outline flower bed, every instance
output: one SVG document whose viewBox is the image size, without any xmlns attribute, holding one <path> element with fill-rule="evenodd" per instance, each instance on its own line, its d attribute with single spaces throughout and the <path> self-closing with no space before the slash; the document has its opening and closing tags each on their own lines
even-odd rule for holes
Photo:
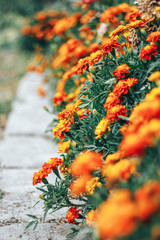
<svg viewBox="0 0 160 240">
<path fill-rule="evenodd" d="M 88 236 L 92 239 L 160 239 L 160 172 L 159 168 L 160 162 L 160 46 L 160 1 L 138 0 L 136 7 L 120 1 L 105 1 L 86 1 L 76 4 L 74 11 L 71 15 L 65 12 L 50 11 L 37 13 L 33 25 L 23 28 L 23 33 L 33 38 L 38 42 L 43 40 L 48 49 L 36 49 L 36 57 L 38 65 L 33 64 L 28 67 L 29 70 L 35 70 L 40 73 L 44 72 L 46 68 L 50 70 L 47 80 L 51 82 L 54 76 L 58 81 L 56 93 L 53 98 L 54 112 L 58 112 L 58 117 L 51 125 L 54 137 L 59 140 L 59 148 L 60 158 L 52 158 L 42 166 L 40 170 L 34 173 L 33 180 L 33 185 L 40 183 L 45 184 L 38 189 L 42 192 L 41 198 L 44 202 L 45 216 L 49 210 L 55 211 L 64 207 L 70 207 L 66 217 L 67 223 L 73 223 L 79 227 L 74 228 L 72 233 L 67 238 L 71 238 L 79 232 L 79 239 L 83 239 Z M 55 184 L 48 182 L 47 177 L 52 171 L 57 177 Z M 42 86 L 46 81 L 46 77 L 38 90 L 41 95 L 46 96 Z"/>
</svg>

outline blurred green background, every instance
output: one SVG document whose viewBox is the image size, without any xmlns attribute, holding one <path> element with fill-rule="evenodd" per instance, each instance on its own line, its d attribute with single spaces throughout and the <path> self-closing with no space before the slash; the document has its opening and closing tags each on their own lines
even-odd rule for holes
<svg viewBox="0 0 160 240">
<path fill-rule="evenodd" d="M 27 23 L 29 18 L 33 16 L 36 12 L 41 10 L 50 8 L 56 2 L 53 0 L 0 0 L 0 14 L 1 18 L 0 19 L 0 140 L 2 138 L 8 115 L 11 109 L 11 104 L 14 99 L 18 83 L 21 78 L 25 73 L 26 68 L 28 63 L 32 61 L 33 56 L 31 52 L 23 51 L 21 44 L 21 34 L 20 29 Z"/>
</svg>

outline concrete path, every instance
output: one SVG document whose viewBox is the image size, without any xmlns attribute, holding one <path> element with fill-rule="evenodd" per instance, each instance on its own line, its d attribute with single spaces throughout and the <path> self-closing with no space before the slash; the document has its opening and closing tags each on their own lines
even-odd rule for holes
<svg viewBox="0 0 160 240">
<path fill-rule="evenodd" d="M 57 213 L 48 216 L 44 222 L 39 224 L 35 232 L 31 229 L 24 231 L 29 221 L 32 220 L 25 214 L 32 214 L 42 218 L 43 215 L 42 202 L 33 208 L 33 206 L 39 199 L 38 197 L 40 193 L 32 184 L 32 179 L 33 173 L 41 168 L 44 162 L 48 161 L 52 157 L 58 156 L 57 151 L 57 145 L 52 142 L 50 135 L 45 133 L 46 128 L 53 118 L 53 116 L 46 112 L 43 108 L 44 105 L 48 107 L 48 99 L 41 98 L 36 92 L 36 90 L 42 79 L 40 75 L 33 73 L 29 73 L 21 80 L 17 94 L 16 102 L 14 102 L 12 111 L 9 117 L 4 139 L 0 144 L 0 162 L 1 166 L 0 179 L 0 189 L 4 192 L 4 196 L 2 200 L 0 200 L 0 240 L 15 240 L 19 239 L 24 240 L 63 240 L 70 231 L 70 225 L 65 223 L 58 225 L 58 222 L 61 217 L 65 217 L 67 210 L 62 210 Z M 51 181 L 54 181 L 54 177 L 50 176 Z"/>
</svg>

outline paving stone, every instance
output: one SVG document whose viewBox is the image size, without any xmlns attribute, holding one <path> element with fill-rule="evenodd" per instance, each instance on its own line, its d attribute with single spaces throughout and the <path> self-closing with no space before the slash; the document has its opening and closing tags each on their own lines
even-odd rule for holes
<svg viewBox="0 0 160 240">
<path fill-rule="evenodd" d="M 49 102 L 48 98 L 43 98 L 37 94 L 37 88 L 40 84 L 42 80 L 42 76 L 38 74 L 34 73 L 28 73 L 21 81 L 17 92 L 17 96 L 15 102 L 14 100 L 12 111 L 9 117 L 6 130 L 5 133 L 7 135 L 14 135 L 18 134 L 21 135 L 26 134 L 28 135 L 33 134 L 40 135 L 44 135 L 47 127 L 56 116 L 51 114 L 50 114 L 44 110 L 43 106 L 49 106 Z"/>
<path fill-rule="evenodd" d="M 33 173 L 41 168 L 43 164 L 51 158 L 61 156 L 57 152 L 58 148 L 56 143 L 52 142 L 51 136 L 44 133 L 48 123 L 50 123 L 54 116 L 44 111 L 43 106 L 48 104 L 48 99 L 41 98 L 35 91 L 41 82 L 42 76 L 31 73 L 25 76 L 21 81 L 19 87 L 16 100 L 13 105 L 12 111 L 9 117 L 4 139 L 0 144 L 0 162 L 1 166 L 0 177 L 0 189 L 5 193 L 3 198 L 0 202 L 1 209 L 0 216 L 0 240 L 15 240 L 19 239 L 26 240 L 63 240 L 70 231 L 72 225 L 64 224 L 57 225 L 60 219 L 65 217 L 68 210 L 68 208 L 62 209 L 53 214 L 48 214 L 44 222 L 39 224 L 37 230 L 33 232 L 32 228 L 25 231 L 24 230 L 26 226 L 31 220 L 26 214 L 31 214 L 41 218 L 43 217 L 43 201 L 39 197 L 40 192 L 32 184 Z M 55 179 L 54 175 L 50 174 L 48 178 L 50 183 L 54 183 Z M 36 206 L 35 204 L 39 199 L 40 201 Z"/>
<path fill-rule="evenodd" d="M 24 227 L 24 224 L 18 223 L 17 223 L 10 225 L 6 226 L 2 226 L 0 229 L 0 239 L 3 240 L 64 240 L 66 239 L 66 235 L 70 233 L 71 232 L 69 224 L 62 224 L 58 225 L 55 223 L 40 223 L 35 231 L 31 230 L 33 229 L 27 229 L 25 232 L 24 229 L 27 224 L 26 223 Z"/>
<path fill-rule="evenodd" d="M 4 167 L 29 168 L 41 168 L 44 162 L 48 161 L 50 158 L 59 156 L 60 155 L 56 153 L 58 148 L 56 144 L 49 139 L 35 136 L 6 136 L 4 140 L 2 142 L 0 146 L 0 161 L 2 166 Z"/>
<path fill-rule="evenodd" d="M 4 196 L 0 203 L 1 207 L 0 222 L 8 221 L 12 221 L 14 219 L 19 222 L 27 222 L 31 220 L 26 214 L 32 214 L 38 217 L 43 217 L 44 212 L 43 211 L 43 201 L 39 197 L 40 191 L 35 188 L 37 187 L 32 185 L 32 179 L 34 172 L 38 170 L 38 169 L 2 169 L 0 176 L 0 189 L 4 192 Z M 46 220 L 53 219 L 59 220 L 60 218 L 65 217 L 68 209 L 64 208 L 53 214 L 48 214 Z M 52 172 L 48 178 L 50 183 L 54 184 L 55 180 L 56 180 L 55 176 Z M 36 205 L 34 204 L 38 201 L 41 201 Z M 42 184 L 37 184 L 39 188 Z"/>
</svg>

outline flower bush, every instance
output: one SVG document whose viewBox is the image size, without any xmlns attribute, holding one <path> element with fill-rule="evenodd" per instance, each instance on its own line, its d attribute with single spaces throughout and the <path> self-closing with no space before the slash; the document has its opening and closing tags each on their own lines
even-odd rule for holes
<svg viewBox="0 0 160 240">
<path fill-rule="evenodd" d="M 35 173 L 33 177 L 33 184 L 44 183 L 38 188 L 42 193 L 41 198 L 44 202 L 45 216 L 48 211 L 55 211 L 64 207 L 69 207 L 66 218 L 68 222 L 77 225 L 67 237 L 72 238 L 79 231 L 79 240 L 88 237 L 92 239 L 160 239 L 160 233 L 160 97 L 160 1 L 137 0 L 137 6 L 131 6 L 127 2 L 103 0 L 100 1 L 86 1 L 76 4 L 74 12 L 70 15 L 58 11 L 52 15 L 48 13 L 39 13 L 34 17 L 38 23 L 29 26 L 29 31 L 23 29 L 23 33 L 38 39 L 44 39 L 48 45 L 48 51 L 43 53 L 43 49 L 36 49 L 36 58 L 39 64 L 28 68 L 40 72 L 44 72 L 46 68 L 50 70 L 48 76 L 49 82 L 54 78 L 58 80 L 56 92 L 53 98 L 53 111 L 58 113 L 58 118 L 49 126 L 53 128 L 53 136 L 60 141 L 58 150 L 62 158 L 53 158 L 43 165 L 42 169 Z M 46 178 L 52 171 L 57 177 L 55 183 L 49 182 Z M 44 97 L 41 87 L 38 92 Z"/>
</svg>

